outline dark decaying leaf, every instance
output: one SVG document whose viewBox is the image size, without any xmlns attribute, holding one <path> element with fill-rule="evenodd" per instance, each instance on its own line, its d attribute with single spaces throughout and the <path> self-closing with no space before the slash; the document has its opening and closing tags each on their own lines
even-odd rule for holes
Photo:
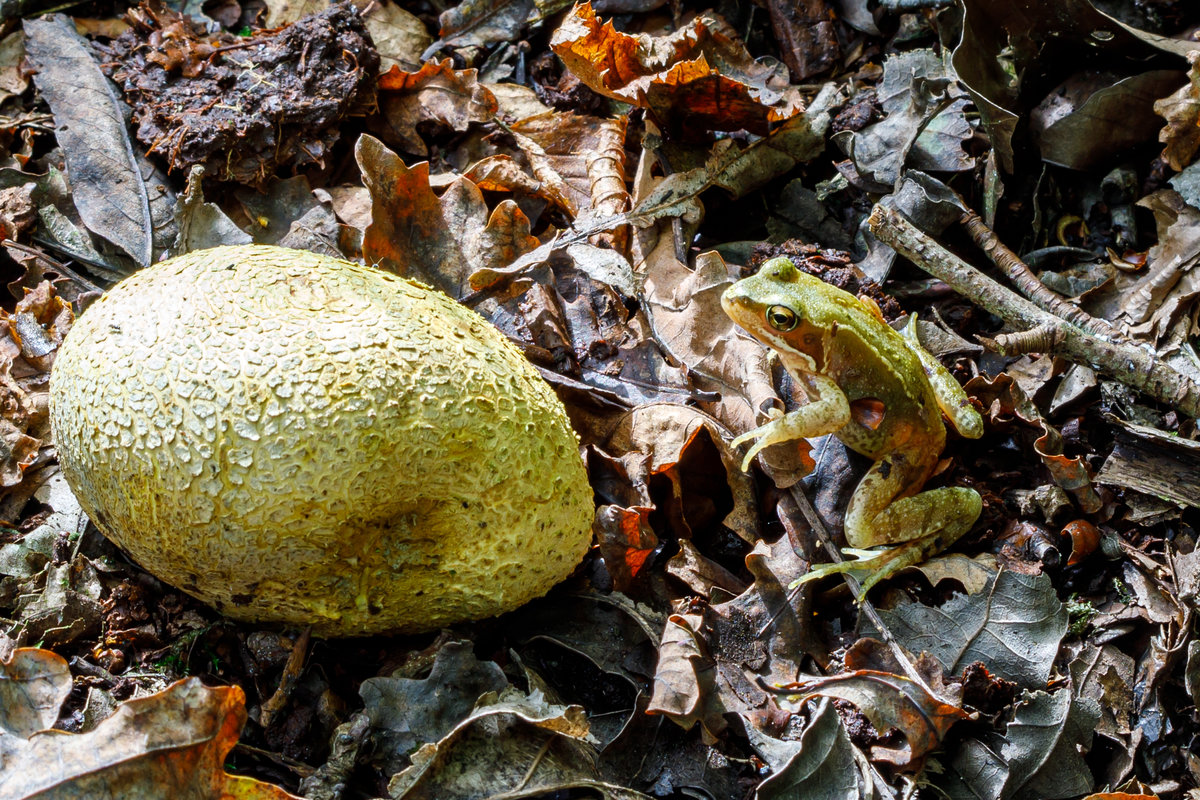
<svg viewBox="0 0 1200 800">
<path fill-rule="evenodd" d="M 1086 169 L 1132 147 L 1152 140 L 1160 125 L 1151 110 L 1156 100 L 1171 91 L 1184 77 L 1178 70 L 1154 70 L 1126 77 L 1114 73 L 1090 71 L 1073 75 L 1052 91 L 1030 114 L 1032 133 L 1043 160 L 1075 169 Z M 1105 136 L 1095 135 L 1104 130 Z"/>
<path fill-rule="evenodd" d="M 1095 700 L 1076 697 L 1069 687 L 1052 693 L 1040 692 L 1030 693 L 1017 705 L 1015 715 L 1003 735 L 994 734 L 981 739 L 967 739 L 948 763 L 949 770 L 936 781 L 945 788 L 954 787 L 950 796 L 994 797 L 1003 799 L 1033 797 L 1054 800 L 1082 795 L 1092 786 L 1092 777 L 1083 756 L 1091 746 L 1099 710 Z"/>
<path fill-rule="evenodd" d="M 528 696 L 510 689 L 489 703 L 482 703 L 439 742 L 425 745 L 412 755 L 412 766 L 393 777 L 388 786 L 390 796 L 399 800 L 457 800 L 505 793 L 511 797 L 532 796 L 577 785 L 598 782 L 593 759 L 593 747 L 585 712 L 581 707 L 550 704 L 538 691 Z"/>
<path fill-rule="evenodd" d="M 1195 44 L 1147 34 L 1122 23 L 1098 10 L 1089 0 L 1060 0 L 1050 3 L 1033 0 L 999 3 L 988 0 L 964 0 L 963 35 L 953 54 L 953 66 L 975 100 L 1001 166 L 1007 173 L 1014 170 L 1013 136 L 1017 129 L 1020 109 L 1018 102 L 1025 75 L 1037 74 L 1047 62 L 1067 66 L 1099 55 L 1111 69 L 1116 64 L 1130 65 L 1130 72 L 1137 70 L 1135 64 L 1161 50 L 1184 56 Z M 1052 40 L 1054 47 L 1042 46 Z"/>
<path fill-rule="evenodd" d="M 804 681 L 796 686 L 796 697 L 785 702 L 798 708 L 805 701 L 818 697 L 834 697 L 852 702 L 880 732 L 896 727 L 904 734 L 904 746 L 889 748 L 877 745 L 872 748 L 872 757 L 901 766 L 918 762 L 939 746 L 951 726 L 969 716 L 965 711 L 932 694 L 924 687 L 913 680 L 890 673 L 868 670 L 859 670 L 834 676 Z"/>
<path fill-rule="evenodd" d="M 153 252 L 153 228 L 149 194 L 126 130 L 125 107 L 111 83 L 103 75 L 86 41 L 76 33 L 70 19 L 59 14 L 25 23 L 28 55 L 37 72 L 34 79 L 55 115 L 58 142 L 64 150 L 74 192 L 75 205 L 89 229 L 121 248 L 141 266 L 151 264 Z"/>
<path fill-rule="evenodd" d="M 797 3 L 786 0 L 769 0 L 767 4 L 774 32 L 782 51 L 782 56 L 790 71 L 794 81 L 800 82 L 832 68 L 840 58 L 840 49 L 833 21 L 833 12 L 826 0 L 801 0 Z"/>
<path fill-rule="evenodd" d="M 466 0 L 447 9 L 439 16 L 440 38 L 422 56 L 423 61 L 432 53 L 444 47 L 468 47 L 515 40 L 526 23 L 534 6 L 534 0 Z"/>
<path fill-rule="evenodd" d="M 904 602 L 889 610 L 881 610 L 880 615 L 889 631 L 908 650 L 915 653 L 926 652 L 936 658 L 948 674 L 956 674 L 972 662 L 981 661 L 991 673 L 1029 689 L 1044 688 L 1060 643 L 1066 632 L 1067 613 L 1046 576 L 1028 576 L 1004 569 L 980 592 L 968 595 L 956 594 L 940 606 L 934 607 L 915 602 Z M 869 625 L 864 630 L 864 635 L 877 635 Z M 971 620 L 971 625 L 962 625 L 961 620 Z"/>
<path fill-rule="evenodd" d="M 1016 381 L 1009 375 L 1002 373 L 992 381 L 982 376 L 971 380 L 966 386 L 968 394 L 981 400 L 985 416 L 993 419 L 1014 417 L 1039 428 L 1042 434 L 1034 444 L 1035 451 L 1058 485 L 1071 494 L 1082 509 L 1090 514 L 1101 507 L 1101 501 L 1093 485 L 1088 465 L 1081 456 L 1069 457 L 1064 454 L 1062 437 L 1058 430 L 1047 422 Z"/>
<path fill-rule="evenodd" d="M 856 757 L 855 750 L 837 712 L 831 702 L 820 703 L 798 741 L 784 741 L 767 736 L 751 725 L 746 726 L 751 745 L 771 769 L 771 774 L 757 787 L 756 795 L 757 800 L 790 800 L 801 797 L 817 800 L 858 800 L 864 796 L 865 785 L 869 778 L 863 774 L 863 764 Z"/>
<path fill-rule="evenodd" d="M 489 692 L 500 692 L 510 684 L 500 668 L 495 662 L 481 662 L 476 659 L 469 642 L 450 641 L 439 650 L 429 676 L 423 680 L 378 677 L 365 680 L 360 689 L 377 745 L 377 756 L 395 764 L 423 744 L 437 742 L 467 718 L 479 698 Z"/>
</svg>

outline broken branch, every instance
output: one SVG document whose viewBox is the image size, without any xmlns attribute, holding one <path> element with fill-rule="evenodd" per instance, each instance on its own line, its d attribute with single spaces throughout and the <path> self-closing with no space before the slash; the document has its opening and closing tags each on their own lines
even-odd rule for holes
<svg viewBox="0 0 1200 800">
<path fill-rule="evenodd" d="M 877 204 L 868 220 L 868 227 L 877 238 L 932 275 L 943 281 L 969 300 L 1018 328 L 1052 328 L 1054 333 L 1046 339 L 1052 346 L 1047 352 L 1093 368 L 1152 397 L 1194 418 L 1200 417 L 1200 386 L 1161 362 L 1151 353 L 1135 345 L 1107 341 L 1045 310 L 992 280 L 935 241 L 896 211 Z"/>
</svg>

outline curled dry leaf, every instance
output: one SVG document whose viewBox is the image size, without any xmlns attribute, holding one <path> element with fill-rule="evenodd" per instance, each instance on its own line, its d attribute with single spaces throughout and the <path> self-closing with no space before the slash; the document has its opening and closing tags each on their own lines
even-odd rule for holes
<svg viewBox="0 0 1200 800">
<path fill-rule="evenodd" d="M 454 800 L 497 795 L 502 789 L 513 796 L 536 796 L 581 781 L 586 783 L 598 778 L 594 762 L 594 742 L 584 708 L 550 704 L 538 690 L 527 696 L 511 688 L 489 702 L 481 702 L 472 713 L 437 742 L 424 745 L 412 755 L 412 766 L 393 777 L 388 786 L 389 796 L 399 799 Z"/>
<path fill-rule="evenodd" d="M 196 677 L 179 681 L 160 693 L 122 703 L 115 713 L 85 735 L 43 729 L 25 736 L 0 736 L 6 767 L 0 774 L 0 795 L 7 797 L 54 796 L 89 797 L 109 796 L 132 797 L 207 797 L 299 799 L 277 787 L 248 778 L 230 775 L 223 770 L 225 756 L 232 749 L 246 720 L 244 692 L 238 687 L 205 687 Z"/>
<path fill-rule="evenodd" d="M 896 727 L 905 735 L 904 745 L 897 748 L 871 747 L 874 758 L 902 766 L 918 762 L 938 747 L 948 731 L 955 723 L 969 716 L 965 711 L 935 696 L 915 681 L 890 673 L 871 670 L 860 670 L 825 678 L 820 678 L 795 685 L 797 697 L 788 697 L 788 704 L 798 709 L 807 700 L 817 697 L 837 697 L 853 703 L 880 732 Z"/>
<path fill-rule="evenodd" d="M 48 417 L 48 377 L 57 349 L 74 321 L 73 310 L 57 296 L 52 284 L 43 280 L 36 288 L 27 291 L 11 313 L 0 309 L 0 383 L 0 488 L 10 489 L 21 484 L 26 469 L 35 462 L 44 439 L 49 438 Z"/>
<path fill-rule="evenodd" d="M 672 130 L 745 130 L 764 135 L 775 125 L 804 111 L 798 90 L 788 85 L 787 71 L 755 61 L 742 44 L 740 35 L 720 18 L 708 12 L 698 15 L 687 25 L 667 36 L 630 35 L 616 31 L 611 22 L 601 22 L 588 2 L 571 10 L 551 39 L 551 46 L 570 71 L 595 92 L 648 110 L 663 127 Z"/>
<path fill-rule="evenodd" d="M 1092 513 L 1100 509 L 1102 503 L 1093 485 L 1087 463 L 1080 456 L 1068 457 L 1063 454 L 1063 440 L 1061 434 L 1043 418 L 1041 414 L 1012 376 L 1002 373 L 994 379 L 981 376 L 972 379 L 964 387 L 970 397 L 981 401 L 985 415 L 990 420 L 1015 417 L 1025 423 L 1039 427 L 1043 434 L 1034 442 L 1034 449 L 1058 485 L 1072 495 L 1083 511 Z"/>
<path fill-rule="evenodd" d="M 1159 141 L 1164 143 L 1163 158 L 1173 170 L 1180 171 L 1191 164 L 1200 145 L 1200 51 L 1192 51 L 1187 57 L 1190 64 L 1187 83 L 1170 95 L 1154 103 L 1154 111 L 1166 119 L 1166 124 L 1159 134 Z"/>
<path fill-rule="evenodd" d="M 616 215 L 629 209 L 630 199 L 625 187 L 625 156 L 624 143 L 628 118 L 604 119 L 569 113 L 553 112 L 523 119 L 510 126 L 518 145 L 529 160 L 534 174 L 540 180 L 561 187 L 560 196 L 553 199 L 565 210 L 576 217 L 590 208 L 599 216 Z"/>
<path fill-rule="evenodd" d="M 478 74 L 476 69 L 454 70 L 450 59 L 439 62 L 429 62 L 412 72 L 406 72 L 396 66 L 378 77 L 379 113 L 371 118 L 371 129 L 382 137 L 385 143 L 396 146 L 406 152 L 424 156 L 428 155 L 428 149 L 419 132 L 422 127 L 435 123 L 459 132 L 465 131 L 470 124 L 489 121 L 495 116 L 498 106 L 496 98 L 488 88 L 478 82 Z"/>
<path fill-rule="evenodd" d="M 702 614 L 683 614 L 675 613 L 668 618 L 659 646 L 659 655 L 650 702 L 646 714 L 663 714 L 685 729 L 689 729 L 699 720 L 711 734 L 719 734 L 726 725 L 723 715 L 727 709 L 719 705 L 719 698 L 712 686 L 711 660 L 699 631 L 705 628 Z"/>
<path fill-rule="evenodd" d="M 1178 193 L 1165 189 L 1142 198 L 1137 204 L 1152 211 L 1156 222 L 1158 241 L 1147 253 L 1147 270 L 1134 276 L 1118 275 L 1121 300 L 1120 316 L 1134 336 L 1150 341 L 1163 353 L 1173 350 L 1190 337 L 1193 325 L 1191 317 L 1200 294 L 1200 242 L 1200 211 L 1186 203 Z"/>
<path fill-rule="evenodd" d="M 671 482 L 671 506 L 660 509 L 672 523 L 672 533 L 681 538 L 689 538 L 694 530 L 722 524 L 750 544 L 756 540 L 759 528 L 753 483 L 749 475 L 741 471 L 739 457 L 724 443 L 725 432 L 713 418 L 696 408 L 668 403 L 653 403 L 633 409 L 617 422 L 603 449 L 622 460 L 633 486 L 647 492 L 652 478 Z M 702 435 L 715 447 L 718 458 L 705 460 L 696 457 Z M 732 507 L 722 516 L 718 516 L 725 502 Z M 653 502 L 647 493 L 642 504 L 652 506 Z"/>
</svg>

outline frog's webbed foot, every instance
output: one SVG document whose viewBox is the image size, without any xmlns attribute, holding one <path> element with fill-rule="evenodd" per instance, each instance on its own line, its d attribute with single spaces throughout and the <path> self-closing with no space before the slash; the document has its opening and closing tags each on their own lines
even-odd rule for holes
<svg viewBox="0 0 1200 800">
<path fill-rule="evenodd" d="M 927 559 L 929 543 L 923 538 L 897 546 L 871 550 L 843 548 L 842 553 L 851 558 L 837 563 L 815 565 L 809 571 L 789 585 L 789 589 L 834 574 L 850 573 L 859 581 L 861 587 L 856 597 L 860 603 L 871 588 L 877 583 L 890 577 L 904 568 L 921 562 Z"/>
<path fill-rule="evenodd" d="M 858 493 L 852 501 L 847 516 L 847 537 L 853 541 L 893 541 L 887 547 L 870 550 L 847 548 L 841 551 L 853 558 L 839 563 L 818 565 L 792 584 L 794 586 L 832 574 L 851 573 L 862 583 L 857 598 L 860 602 L 871 587 L 905 568 L 919 563 L 939 553 L 955 542 L 973 526 L 982 509 L 981 498 L 975 490 L 964 487 L 944 487 L 894 501 L 867 523 L 863 523 Z M 915 535 L 913 539 L 896 541 L 905 531 Z M 869 476 L 878 470 L 878 463 Z"/>
</svg>

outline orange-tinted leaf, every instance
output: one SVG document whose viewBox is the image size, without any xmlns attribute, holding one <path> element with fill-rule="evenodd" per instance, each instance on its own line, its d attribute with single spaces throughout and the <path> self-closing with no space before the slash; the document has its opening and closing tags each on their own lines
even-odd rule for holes
<svg viewBox="0 0 1200 800">
<path fill-rule="evenodd" d="M 428 149 L 417 131 L 418 124 L 434 122 L 460 132 L 465 131 L 470 124 L 488 121 L 494 117 L 498 108 L 497 100 L 490 90 L 478 83 L 476 69 L 455 71 L 448 59 L 439 63 L 428 62 L 415 72 L 404 72 L 396 65 L 378 79 L 379 114 L 373 118 L 372 127 L 387 143 L 397 146 L 407 152 L 423 156 L 428 154 Z"/>
<path fill-rule="evenodd" d="M 232 749 L 246 720 L 244 694 L 239 687 L 205 687 L 196 677 L 179 681 L 158 694 L 124 702 L 114 714 L 83 735 L 47 729 L 11 743 L 0 779 L 0 797 L 48 796 L 81 797 L 158 797 L 265 798 L 284 800 L 296 797 L 277 787 L 224 772 L 224 756 Z"/>
<path fill-rule="evenodd" d="M 35 648 L 17 648 L 9 660 L 0 660 L 0 733 L 26 738 L 38 731 L 50 728 L 58 718 L 59 709 L 70 693 L 72 681 L 66 660 L 51 651 Z"/>
<path fill-rule="evenodd" d="M 624 508 L 614 505 L 608 505 L 598 509 L 595 528 L 599 547 L 608 572 L 612 577 L 616 591 L 627 591 L 658 546 L 659 542 L 649 523 L 649 513 L 655 509 L 647 507 Z"/>
<path fill-rule="evenodd" d="M 570 71 L 595 92 L 648 109 L 662 126 L 671 129 L 735 130 L 742 129 L 765 135 L 773 125 L 799 114 L 804 108 L 797 90 L 789 86 L 786 71 L 756 62 L 741 43 L 740 35 L 712 13 L 701 14 L 670 36 L 656 37 L 624 34 L 597 18 L 589 2 L 573 8 L 551 38 L 551 46 Z"/>
</svg>

